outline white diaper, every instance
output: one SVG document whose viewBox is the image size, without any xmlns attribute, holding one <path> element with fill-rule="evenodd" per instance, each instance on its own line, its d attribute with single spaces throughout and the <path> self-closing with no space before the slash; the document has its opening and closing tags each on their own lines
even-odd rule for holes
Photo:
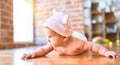
<svg viewBox="0 0 120 65">
<path fill-rule="evenodd" d="M 87 38 L 82 34 L 76 31 L 73 31 L 72 37 L 73 36 L 77 38 L 81 39 L 85 41 L 87 41 Z"/>
</svg>

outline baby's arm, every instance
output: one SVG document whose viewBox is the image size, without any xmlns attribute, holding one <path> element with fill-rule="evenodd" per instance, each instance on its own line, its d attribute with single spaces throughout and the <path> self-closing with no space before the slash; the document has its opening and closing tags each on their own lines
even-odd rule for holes
<svg viewBox="0 0 120 65">
<path fill-rule="evenodd" d="M 49 53 L 49 52 L 53 50 L 53 47 L 49 44 L 47 44 L 47 45 L 41 48 L 38 48 L 38 49 L 34 51 L 34 57 L 37 57 L 44 56 Z"/>
<path fill-rule="evenodd" d="M 49 52 L 53 50 L 53 47 L 49 44 L 48 44 L 44 46 L 39 48 L 38 49 L 31 53 L 24 54 L 22 57 L 22 60 L 25 60 L 31 58 L 39 57 L 44 56 L 49 53 Z"/>
<path fill-rule="evenodd" d="M 86 42 L 84 48 L 86 50 L 90 50 L 98 53 L 107 57 L 109 57 L 116 58 L 117 56 L 115 52 L 114 51 L 110 51 L 104 47 L 102 45 L 91 42 Z"/>
</svg>

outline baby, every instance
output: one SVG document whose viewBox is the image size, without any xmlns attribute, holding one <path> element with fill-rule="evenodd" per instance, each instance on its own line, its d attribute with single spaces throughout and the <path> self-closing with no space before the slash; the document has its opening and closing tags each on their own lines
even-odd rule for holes
<svg viewBox="0 0 120 65">
<path fill-rule="evenodd" d="M 30 58 L 34 58 L 44 56 L 46 55 L 53 50 L 54 50 L 60 55 L 78 55 L 85 52 L 86 51 L 91 51 L 96 52 L 102 55 L 107 57 L 111 57 L 115 59 L 116 59 L 117 56 L 115 52 L 114 51 L 110 51 L 105 48 L 99 44 L 98 44 L 91 42 L 87 41 L 86 37 L 82 34 L 75 31 L 72 31 L 69 26 L 68 23 L 68 15 L 64 15 L 66 14 L 62 12 L 58 12 L 54 11 L 52 16 L 46 20 L 45 24 L 44 22 L 43 30 L 45 33 L 47 37 L 48 43 L 44 46 L 39 48 L 32 53 L 27 53 L 22 56 L 22 59 L 25 60 Z"/>
</svg>

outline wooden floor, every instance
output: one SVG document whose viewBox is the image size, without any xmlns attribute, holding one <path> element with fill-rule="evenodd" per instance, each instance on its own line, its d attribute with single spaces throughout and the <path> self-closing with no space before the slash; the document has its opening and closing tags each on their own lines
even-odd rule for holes
<svg viewBox="0 0 120 65">
<path fill-rule="evenodd" d="M 108 48 L 115 51 L 116 51 L 119 57 L 117 60 L 116 58 L 116 60 L 101 56 L 95 53 L 91 52 L 87 52 L 78 56 L 60 56 L 56 55 L 56 53 L 54 51 L 50 53 L 45 57 L 36 58 L 27 60 L 25 61 L 21 60 L 21 57 L 23 53 L 27 52 L 31 52 L 37 48 L 38 47 L 31 47 L 23 48 L 8 50 L 0 50 L 0 65 L 120 65 L 120 46 L 115 46 L 112 48 Z"/>
</svg>

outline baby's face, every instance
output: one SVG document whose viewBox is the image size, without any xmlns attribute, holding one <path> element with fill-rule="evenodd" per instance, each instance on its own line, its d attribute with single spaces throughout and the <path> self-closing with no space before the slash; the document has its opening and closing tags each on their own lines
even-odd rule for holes
<svg viewBox="0 0 120 65">
<path fill-rule="evenodd" d="M 64 42 L 63 41 L 64 37 L 58 34 L 52 30 L 48 28 L 44 28 L 44 31 L 47 36 L 48 42 L 54 46 L 54 47 L 62 45 Z"/>
</svg>

